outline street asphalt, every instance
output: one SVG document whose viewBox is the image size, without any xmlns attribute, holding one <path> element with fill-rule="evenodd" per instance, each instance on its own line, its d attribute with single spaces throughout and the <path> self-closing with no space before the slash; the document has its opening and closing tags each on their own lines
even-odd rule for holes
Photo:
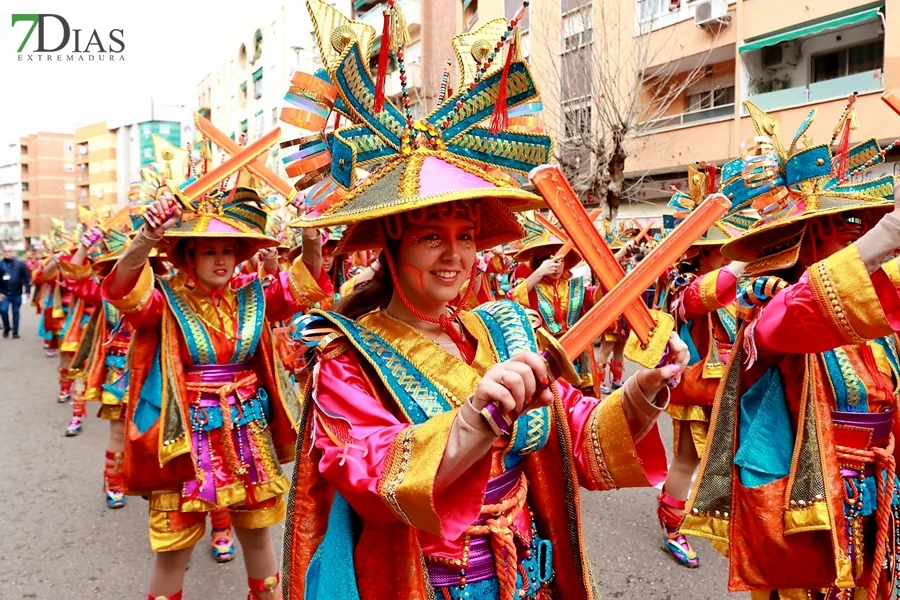
<svg viewBox="0 0 900 600">
<path fill-rule="evenodd" d="M 117 599 L 145 599 L 153 558 L 147 540 L 147 504 L 142 498 L 130 498 L 126 508 L 107 510 L 102 492 L 102 469 L 108 425 L 94 416 L 96 405 L 88 405 L 90 415 L 80 436 L 66 439 L 63 434 L 70 415 L 70 405 L 56 403 L 56 359 L 45 357 L 36 334 L 37 318 L 31 309 L 23 306 L 21 340 L 0 339 L 0 536 L 0 600 L 29 599 L 56 600 Z M 584 534 L 601 598 L 635 600 L 678 600 L 747 599 L 747 594 L 725 594 L 727 564 L 703 539 L 694 542 L 703 564 L 693 571 L 679 566 L 660 549 L 661 534 L 655 516 L 657 489 L 640 489 L 583 495 Z M 196 548 L 186 578 L 184 600 L 245 600 L 247 591 L 241 558 L 223 566 L 215 563 L 205 542 Z M 671 426 L 667 416 L 660 421 L 667 447 L 671 448 Z M 281 527 L 271 532 L 280 556 Z"/>
</svg>

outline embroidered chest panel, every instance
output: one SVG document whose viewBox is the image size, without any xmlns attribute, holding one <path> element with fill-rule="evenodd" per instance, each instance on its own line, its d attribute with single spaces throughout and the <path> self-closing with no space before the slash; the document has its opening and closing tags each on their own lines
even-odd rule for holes
<svg viewBox="0 0 900 600">
<path fill-rule="evenodd" d="M 218 357 L 212 342 L 209 326 L 196 314 L 185 298 L 173 290 L 167 282 L 161 281 L 161 287 L 167 302 L 174 315 L 185 340 L 187 348 L 194 364 L 215 364 L 243 362 L 253 355 L 261 337 L 265 312 L 265 298 L 261 282 L 257 279 L 236 291 L 235 349 L 230 357 Z"/>
</svg>

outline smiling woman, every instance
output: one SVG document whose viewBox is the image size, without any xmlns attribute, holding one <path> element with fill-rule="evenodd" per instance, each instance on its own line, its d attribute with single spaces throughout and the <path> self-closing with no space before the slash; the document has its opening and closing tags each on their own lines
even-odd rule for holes
<svg viewBox="0 0 900 600">
<path fill-rule="evenodd" d="M 340 299 L 331 312 L 313 311 L 298 322 L 302 339 L 316 350 L 310 353 L 311 376 L 306 384 L 284 547 L 284 600 L 415 598 L 510 600 L 514 598 L 588 600 L 594 587 L 581 538 L 579 491 L 658 484 L 666 474 L 665 455 L 654 422 L 669 398 L 664 382 L 687 360 L 687 350 L 676 337 L 669 342 L 675 365 L 641 371 L 602 403 L 550 375 L 538 341 L 550 335 L 537 329 L 529 311 L 506 299 L 465 311 L 477 272 L 477 253 L 523 237 L 524 229 L 513 213 L 540 208 L 543 199 L 521 188 L 509 171 L 520 177 L 549 157 L 550 138 L 505 129 L 501 118 L 491 130 L 478 126 L 505 96 L 511 104 L 538 101 L 528 70 L 510 54 L 509 94 L 497 92 L 507 79 L 500 69 L 485 77 L 483 62 L 466 66 L 474 79 L 458 83 L 463 92 L 447 99 L 435 113 L 416 123 L 386 100 L 383 112 L 370 110 L 375 86 L 363 71 L 353 78 L 332 76 L 328 84 L 352 113 L 353 127 L 336 131 L 330 171 L 314 174 L 333 195 L 318 199 L 294 225 L 307 228 L 347 225 L 335 254 L 381 250 L 374 276 Z M 322 50 L 330 74 L 355 68 L 358 50 L 352 27 L 328 32 L 328 24 L 343 22 L 324 1 L 309 1 L 321 38 L 334 46 Z M 390 135 L 400 129 L 394 155 L 386 145 L 377 151 L 384 164 L 361 181 L 351 163 L 357 159 L 371 164 L 372 140 Z M 467 44 L 514 29 L 514 23 L 492 32 L 473 32 Z"/>
</svg>

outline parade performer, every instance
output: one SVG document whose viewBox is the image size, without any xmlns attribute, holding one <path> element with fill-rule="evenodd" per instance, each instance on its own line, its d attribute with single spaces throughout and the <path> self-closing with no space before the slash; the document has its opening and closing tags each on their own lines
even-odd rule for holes
<svg viewBox="0 0 900 600">
<path fill-rule="evenodd" d="M 385 98 L 382 112 L 376 111 L 377 86 L 366 69 L 367 26 L 347 20 L 320 0 L 309 1 L 328 75 L 295 78 L 292 92 L 309 97 L 297 80 L 338 96 L 356 125 L 336 131 L 329 177 L 348 183 L 344 200 L 299 218 L 306 227 L 348 225 L 339 252 L 382 248 L 381 267 L 368 283 L 342 299 L 332 312 L 313 311 L 302 332 L 317 347 L 314 372 L 303 411 L 284 550 L 285 600 L 337 598 L 494 598 L 593 598 L 593 585 L 580 531 L 579 490 L 648 485 L 658 480 L 663 468 L 655 419 L 667 397 L 663 379 L 678 371 L 679 365 L 642 371 L 619 393 L 600 403 L 564 382 L 552 383 L 537 350 L 534 327 L 527 311 L 510 300 L 491 303 L 472 313 L 452 306 L 463 283 L 473 277 L 476 253 L 525 234 L 510 210 L 535 209 L 540 198 L 486 172 L 485 162 L 524 173 L 550 158 L 551 140 L 541 135 L 518 136 L 500 128 L 494 132 L 477 124 L 491 116 L 500 81 L 516 81 L 517 94 L 510 94 L 510 107 L 538 98 L 526 64 L 510 57 L 507 69 L 484 74 L 469 51 L 460 52 L 463 91 L 423 121 L 413 122 Z M 358 187 L 341 176 L 367 154 L 371 138 L 382 139 L 385 164 Z M 514 30 L 518 18 L 455 38 L 457 47 Z M 499 142 L 479 144 L 478 163 L 462 147 L 466 135 Z M 495 433 L 501 414 L 516 424 L 510 437 Z M 670 352 L 681 357 L 686 349 L 673 336 Z M 392 2 L 386 19 L 401 21 Z M 340 150 L 338 139 L 355 145 Z"/>
<path fill-rule="evenodd" d="M 885 159 L 875 139 L 850 148 L 849 135 L 856 118 L 851 100 L 829 144 L 814 145 L 803 139 L 817 112 L 812 111 L 790 143 L 780 136 L 780 122 L 749 102 L 745 103 L 758 134 L 742 157 L 723 166 L 724 193 L 731 198 L 735 212 L 753 206 L 762 218 L 749 231 L 721 248 L 725 257 L 751 263 L 744 274 L 754 278 L 739 290 L 738 302 L 756 310 L 741 326 L 713 408 L 706 450 L 680 533 L 710 538 L 716 546 L 728 544 L 730 591 L 751 591 L 751 598 L 865 598 L 871 600 L 892 597 L 900 538 L 895 469 L 898 424 L 897 393 L 900 375 L 895 332 L 900 326 L 897 265 L 886 261 L 900 246 L 900 206 L 891 210 L 895 183 L 890 175 L 855 184 L 849 181 Z"/>
<path fill-rule="evenodd" d="M 681 565 L 692 568 L 699 566 L 699 559 L 686 538 L 677 531 L 681 521 L 693 476 L 699 465 L 706 443 L 709 419 L 717 387 L 729 358 L 737 330 L 736 299 L 737 281 L 747 263 L 724 259 L 720 250 L 724 243 L 735 238 L 748 228 L 752 221 L 741 215 L 733 215 L 720 221 L 695 243 L 689 253 L 682 258 L 680 271 L 668 285 L 674 288 L 669 308 L 676 319 L 680 338 L 689 346 L 690 360 L 679 385 L 672 390 L 670 403 L 667 411 L 673 420 L 674 452 L 667 479 L 659 497 L 657 515 L 663 531 L 663 549 L 670 553 Z M 699 205 L 706 195 L 715 191 L 715 174 L 688 165 L 688 194 L 677 190 L 668 205 L 675 209 L 676 224 Z"/>
<path fill-rule="evenodd" d="M 62 284 L 58 263 L 74 250 L 75 239 L 70 232 L 66 231 L 63 223 L 57 219 L 53 219 L 53 230 L 48 238 L 48 249 L 51 253 L 41 264 L 35 278 L 41 285 L 41 318 L 39 326 L 39 334 L 45 341 L 44 347 L 47 357 L 59 356 L 58 376 L 59 384 L 58 402 L 65 403 L 71 399 L 71 392 L 74 379 L 69 370 L 74 349 L 73 345 L 77 343 L 77 337 L 61 349 L 66 326 L 73 323 L 80 328 L 81 320 L 73 321 L 68 320 L 72 298 L 71 292 Z"/>
<path fill-rule="evenodd" d="M 527 265 L 530 273 L 526 278 L 518 281 L 511 292 L 512 299 L 539 314 L 544 328 L 557 337 L 562 335 L 577 322 L 592 305 L 596 297 L 602 293 L 597 286 L 590 285 L 586 278 L 571 276 L 571 270 L 583 260 L 577 250 L 571 249 L 563 256 L 555 256 L 564 245 L 564 241 L 553 235 L 537 223 L 532 223 L 525 229 L 539 227 L 542 233 L 524 245 L 514 258 L 518 263 Z M 582 378 L 581 389 L 588 390 L 594 386 L 593 358 L 587 350 L 583 357 L 574 364 Z"/>
<path fill-rule="evenodd" d="M 500 245 L 480 253 L 476 261 L 476 275 L 474 279 L 474 287 L 472 293 L 468 295 L 469 301 L 467 309 L 473 309 L 482 304 L 506 298 L 509 290 L 509 273 L 514 261 L 505 251 L 504 246 Z M 468 285 L 464 284 L 460 295 L 466 295 Z"/>
<path fill-rule="evenodd" d="M 243 551 L 251 599 L 269 599 L 278 585 L 279 576 L 268 528 L 284 518 L 283 494 L 289 485 L 278 464 L 293 457 L 299 408 L 295 392 L 275 353 L 268 322 L 286 318 L 319 298 L 307 296 L 316 288 L 304 262 L 297 260 L 288 272 L 278 272 L 276 241 L 264 234 L 266 217 L 256 192 L 239 185 L 226 189 L 227 178 L 208 193 L 198 195 L 184 215 L 167 191 L 146 209 L 144 224 L 102 285 L 104 298 L 124 315 L 135 331 L 130 354 L 123 481 L 126 493 L 148 496 L 150 503 L 150 542 L 157 555 L 148 598 L 180 598 L 184 574 L 193 546 L 204 535 L 206 512 L 227 507 Z M 174 278 L 155 281 L 147 261 L 150 251 L 166 238 L 168 259 L 178 268 Z M 234 277 L 235 267 L 263 248 L 268 276 Z M 217 175 L 211 171 L 201 181 Z"/>
</svg>

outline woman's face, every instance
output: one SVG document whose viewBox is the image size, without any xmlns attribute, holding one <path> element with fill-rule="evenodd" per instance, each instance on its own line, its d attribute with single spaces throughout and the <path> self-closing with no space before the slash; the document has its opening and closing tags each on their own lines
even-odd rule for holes
<svg viewBox="0 0 900 600">
<path fill-rule="evenodd" d="M 219 290 L 225 287 L 230 281 L 233 275 L 236 263 L 235 252 L 235 242 L 230 240 L 211 239 L 199 239 L 196 243 L 194 250 L 194 267 L 199 284 L 209 290 Z"/>
<path fill-rule="evenodd" d="M 730 261 L 721 254 L 720 247 L 716 246 L 711 248 L 707 251 L 701 251 L 700 260 L 700 269 L 701 273 L 708 273 L 725 267 Z"/>
<path fill-rule="evenodd" d="M 330 272 L 332 267 L 334 263 L 334 247 L 330 245 L 326 245 L 322 247 L 322 271 Z"/>
<path fill-rule="evenodd" d="M 436 216 L 427 218 L 421 225 L 408 225 L 401 239 L 397 275 L 401 289 L 413 306 L 424 311 L 435 311 L 441 309 L 456 298 L 462 285 L 466 281 L 476 259 L 475 226 L 471 220 L 458 217 L 444 219 Z"/>
<path fill-rule="evenodd" d="M 862 226 L 853 222 L 847 222 L 842 215 L 830 215 L 830 216 L 812 220 L 808 225 L 807 237 L 812 240 L 815 245 L 815 256 L 811 254 L 810 244 L 804 242 L 801 252 L 801 261 L 807 266 L 824 259 L 847 247 L 861 237 L 863 230 Z"/>
</svg>

